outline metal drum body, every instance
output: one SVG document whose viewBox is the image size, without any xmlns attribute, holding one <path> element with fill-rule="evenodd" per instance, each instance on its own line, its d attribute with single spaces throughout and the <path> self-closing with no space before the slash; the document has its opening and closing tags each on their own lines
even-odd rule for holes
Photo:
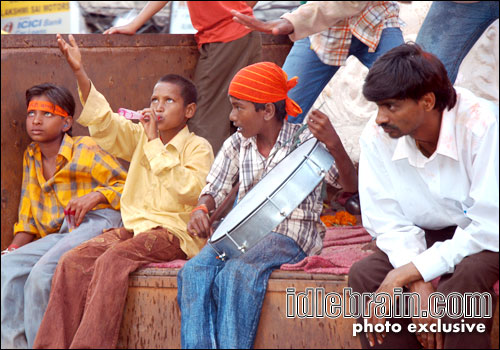
<svg viewBox="0 0 500 350">
<path fill-rule="evenodd" d="M 262 179 L 247 194 L 227 216 L 220 224 L 208 242 L 218 254 L 220 259 L 234 258 L 248 250 L 280 224 L 316 187 L 323 179 L 333 163 L 333 158 L 323 145 L 313 137 L 302 144 L 281 161 Z"/>
</svg>

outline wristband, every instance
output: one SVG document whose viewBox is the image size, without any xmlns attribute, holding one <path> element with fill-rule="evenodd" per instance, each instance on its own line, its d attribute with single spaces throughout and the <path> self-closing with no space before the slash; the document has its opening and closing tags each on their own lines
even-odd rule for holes
<svg viewBox="0 0 500 350">
<path fill-rule="evenodd" d="M 198 210 L 202 210 L 204 212 L 208 215 L 209 213 L 209 211 L 206 205 L 204 204 L 202 204 L 194 208 L 191 212 L 191 214 L 196 211 Z"/>
</svg>

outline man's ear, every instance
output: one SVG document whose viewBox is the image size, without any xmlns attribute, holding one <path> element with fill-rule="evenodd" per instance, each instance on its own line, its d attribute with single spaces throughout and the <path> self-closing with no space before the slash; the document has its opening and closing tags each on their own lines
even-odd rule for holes
<svg viewBox="0 0 500 350">
<path fill-rule="evenodd" d="M 420 100 L 421 104 L 426 112 L 428 112 L 434 109 L 435 108 L 436 100 L 435 94 L 432 92 L 428 92 L 422 96 Z"/>
<path fill-rule="evenodd" d="M 73 117 L 71 116 L 70 116 L 63 118 L 65 119 L 64 122 L 62 130 L 64 132 L 66 132 L 72 128 L 73 122 Z"/>
<path fill-rule="evenodd" d="M 196 110 L 196 102 L 195 104 L 194 102 L 187 105 L 185 111 L 185 117 L 188 119 L 192 118 L 195 114 Z"/>
<path fill-rule="evenodd" d="M 267 103 L 265 104 L 264 115 L 264 120 L 268 121 L 275 117 L 276 111 L 276 105 L 275 107 L 274 103 Z"/>
</svg>

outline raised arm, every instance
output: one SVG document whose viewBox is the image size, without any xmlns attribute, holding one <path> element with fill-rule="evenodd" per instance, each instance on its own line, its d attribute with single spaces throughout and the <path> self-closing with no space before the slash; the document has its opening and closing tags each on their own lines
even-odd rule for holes
<svg viewBox="0 0 500 350">
<path fill-rule="evenodd" d="M 354 193 L 358 191 L 358 179 L 356 171 L 352 162 L 343 145 L 341 140 L 336 132 L 327 115 L 317 110 L 315 110 L 310 113 L 308 121 L 308 126 L 312 134 L 320 141 L 324 143 L 330 153 L 334 157 L 337 170 L 339 175 L 338 182 L 346 192 L 352 192 Z"/>
<path fill-rule="evenodd" d="M 80 50 L 74 38 L 71 34 L 68 36 L 69 40 L 69 44 L 64 40 L 60 34 L 57 34 L 57 40 L 60 50 L 63 54 L 74 73 L 82 93 L 82 97 L 85 103 L 91 90 L 91 83 L 89 78 L 83 67 Z"/>
<path fill-rule="evenodd" d="M 103 34 L 123 34 L 132 35 L 136 33 L 138 29 L 165 6 L 170 1 L 149 1 L 133 21 L 128 24 L 123 26 L 115 27 L 110 28 L 103 32 Z"/>
</svg>

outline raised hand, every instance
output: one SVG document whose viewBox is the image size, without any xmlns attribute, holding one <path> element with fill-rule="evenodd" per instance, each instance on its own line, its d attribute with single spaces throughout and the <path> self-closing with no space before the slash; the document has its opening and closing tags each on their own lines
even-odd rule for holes
<svg viewBox="0 0 500 350">
<path fill-rule="evenodd" d="M 314 110 L 309 114 L 307 123 L 310 130 L 313 135 L 320 141 L 324 143 L 327 147 L 329 149 L 336 147 L 338 147 L 339 142 L 341 143 L 340 139 L 338 135 L 330 121 L 327 115 L 322 112 L 318 110 Z"/>
<path fill-rule="evenodd" d="M 82 66 L 82 62 L 81 55 L 79 48 L 74 38 L 71 34 L 68 36 L 69 40 L 69 44 L 64 40 L 60 34 L 57 34 L 57 41 L 60 51 L 62 52 L 73 71 L 76 72 L 80 70 Z"/>
<path fill-rule="evenodd" d="M 250 16 L 245 15 L 235 10 L 230 10 L 234 17 L 233 18 L 234 21 L 241 24 L 250 29 L 255 30 L 262 32 L 276 35 L 283 34 L 289 34 L 293 32 L 294 28 L 291 22 L 285 19 L 279 19 L 266 22 L 262 21 Z"/>
</svg>

